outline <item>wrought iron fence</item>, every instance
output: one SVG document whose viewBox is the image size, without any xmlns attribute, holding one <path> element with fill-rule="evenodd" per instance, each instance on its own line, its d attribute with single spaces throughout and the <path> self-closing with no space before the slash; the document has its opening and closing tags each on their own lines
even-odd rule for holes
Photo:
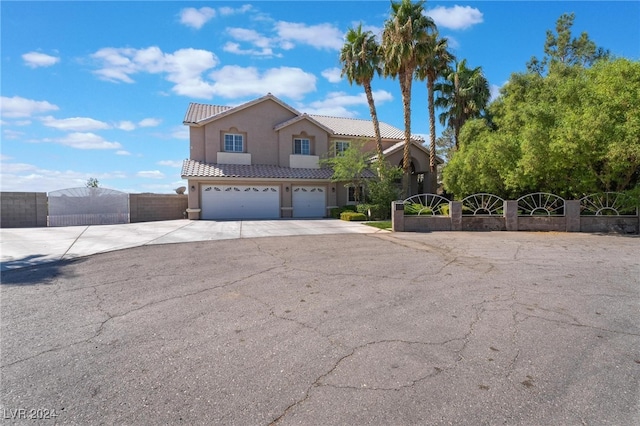
<svg viewBox="0 0 640 426">
<path fill-rule="evenodd" d="M 129 223 L 129 195 L 123 192 L 102 188 L 95 188 L 79 187 L 50 192 L 48 196 L 48 226 L 63 226 Z"/>
</svg>

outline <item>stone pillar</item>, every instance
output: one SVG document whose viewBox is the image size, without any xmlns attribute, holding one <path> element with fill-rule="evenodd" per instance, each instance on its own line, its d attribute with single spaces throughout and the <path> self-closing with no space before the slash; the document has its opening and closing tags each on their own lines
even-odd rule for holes
<svg viewBox="0 0 640 426">
<path fill-rule="evenodd" d="M 397 232 L 404 232 L 405 227 L 404 226 L 404 206 L 403 201 L 393 201 L 391 206 L 392 210 L 391 212 L 392 226 L 392 231 Z"/>
<path fill-rule="evenodd" d="M 580 200 L 565 200 L 565 214 L 566 228 L 566 232 L 580 232 L 581 228 L 580 217 Z"/>
<path fill-rule="evenodd" d="M 507 231 L 518 231 L 518 204 L 517 200 L 504 200 L 504 210 L 505 226 Z"/>
<path fill-rule="evenodd" d="M 451 231 L 462 231 L 462 203 L 459 201 L 451 201 L 449 204 L 449 208 L 451 223 Z"/>
</svg>

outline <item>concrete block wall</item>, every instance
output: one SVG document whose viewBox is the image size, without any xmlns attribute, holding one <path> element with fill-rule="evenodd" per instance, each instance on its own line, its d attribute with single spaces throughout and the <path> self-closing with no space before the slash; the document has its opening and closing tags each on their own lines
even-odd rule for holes
<svg viewBox="0 0 640 426">
<path fill-rule="evenodd" d="M 188 206 L 188 196 L 175 194 L 129 194 L 130 223 L 168 220 L 183 219 Z"/>
<path fill-rule="evenodd" d="M 5 228 L 43 227 L 47 227 L 47 217 L 48 213 L 47 200 L 47 194 L 43 192 L 2 192 L 0 195 L 0 208 L 1 214 L 0 227 Z"/>
</svg>

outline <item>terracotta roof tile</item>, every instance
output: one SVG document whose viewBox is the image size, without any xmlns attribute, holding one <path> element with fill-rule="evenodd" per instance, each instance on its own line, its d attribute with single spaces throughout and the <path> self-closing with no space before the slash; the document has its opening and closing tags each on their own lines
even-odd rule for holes
<svg viewBox="0 0 640 426">
<path fill-rule="evenodd" d="M 204 163 L 193 160 L 184 160 L 181 174 L 183 178 L 205 177 L 222 178 L 258 178 L 281 179 L 331 179 L 333 172 L 330 168 L 311 169 L 282 167 L 271 165 L 245 165 L 223 164 L 214 164 Z M 373 172 L 367 171 L 364 177 L 369 178 L 374 177 Z"/>
</svg>

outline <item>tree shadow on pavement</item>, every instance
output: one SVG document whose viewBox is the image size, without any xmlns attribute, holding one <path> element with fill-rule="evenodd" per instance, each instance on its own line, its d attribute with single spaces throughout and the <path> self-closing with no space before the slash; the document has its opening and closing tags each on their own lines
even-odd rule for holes
<svg viewBox="0 0 640 426">
<path fill-rule="evenodd" d="M 59 277 L 69 275 L 70 271 L 63 271 L 63 267 L 73 264 L 84 261 L 83 259 L 76 259 L 59 261 L 57 260 L 45 259 L 45 255 L 30 255 L 23 258 L 2 262 L 2 268 L 0 280 L 0 285 L 5 286 L 36 285 L 48 284 L 52 281 Z"/>
</svg>

